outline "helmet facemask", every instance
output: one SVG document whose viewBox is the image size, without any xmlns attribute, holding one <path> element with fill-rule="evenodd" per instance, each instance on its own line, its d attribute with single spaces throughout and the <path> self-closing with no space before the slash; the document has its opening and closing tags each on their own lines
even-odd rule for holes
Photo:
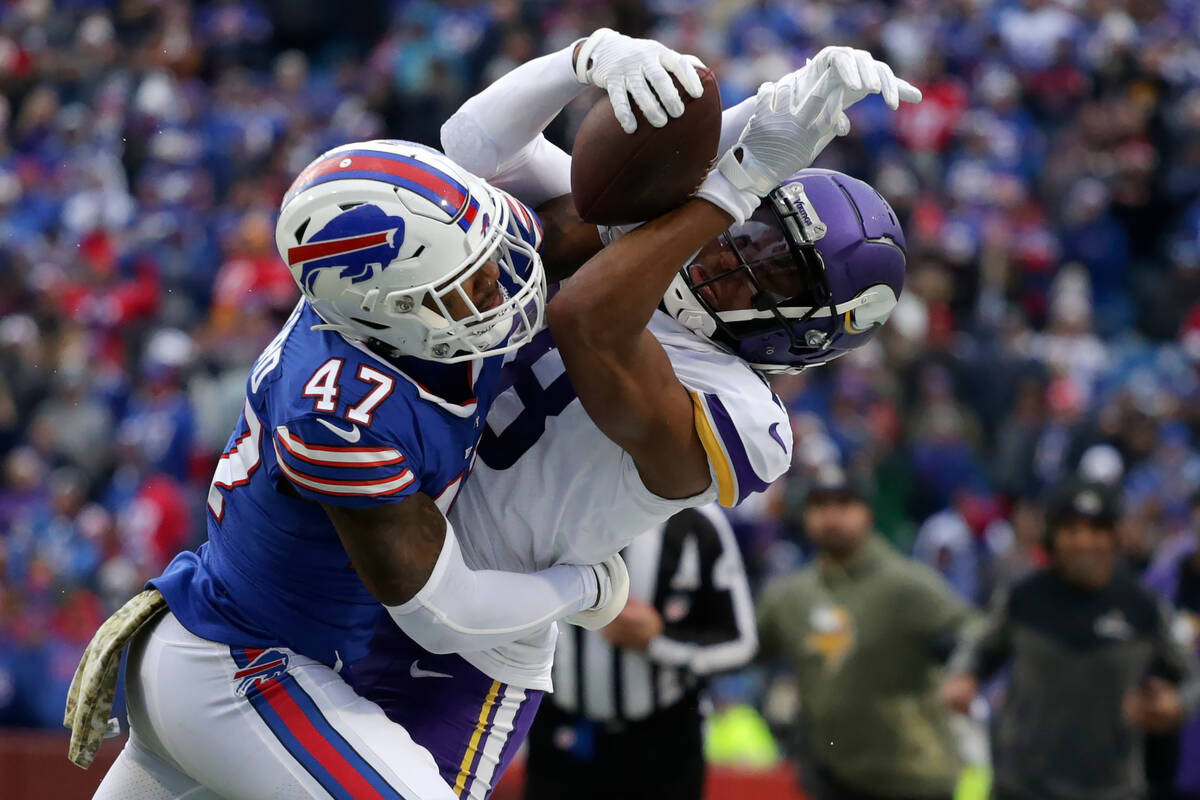
<svg viewBox="0 0 1200 800">
<path fill-rule="evenodd" d="M 496 221 L 495 228 L 459 272 L 425 293 L 414 310 L 430 326 L 429 351 L 435 359 L 446 363 L 506 353 L 519 348 L 541 329 L 544 321 L 545 280 L 539 255 L 531 245 L 512 232 L 511 211 L 506 202 L 496 203 L 502 218 Z M 500 295 L 499 301 L 493 308 L 479 309 L 464 285 L 489 262 L 495 263 L 499 270 L 497 288 Z M 456 320 L 447 302 L 466 308 L 466 314 Z"/>
<path fill-rule="evenodd" d="M 679 274 L 689 292 L 714 323 L 711 336 L 736 351 L 739 342 L 766 334 L 781 332 L 787 335 L 788 350 L 795 354 L 813 354 L 828 346 L 838 316 L 822 259 L 814 244 L 827 232 L 799 183 L 790 183 L 770 192 L 747 222 L 732 227 L 704 249 Z M 828 318 L 829 333 L 805 324 L 820 316 Z M 725 262 L 727 269 L 716 269 L 713 262 Z"/>
<path fill-rule="evenodd" d="M 376 342 L 399 355 L 413 355 L 446 364 L 509 353 L 527 342 L 544 326 L 546 283 L 541 259 L 535 248 L 516 233 L 510 205 L 496 193 L 491 204 L 495 214 L 484 237 L 464 258 L 459 269 L 438 282 L 390 291 L 381 297 L 371 290 L 360 296 L 362 309 L 373 309 L 374 322 L 352 313 L 344 315 L 354 326 L 336 320 L 338 315 L 329 313 L 326 306 L 314 303 L 314 308 L 327 321 L 316 328 L 335 330 L 350 337 Z M 490 261 L 498 267 L 499 302 L 492 308 L 479 309 L 466 286 Z M 450 305 L 456 305 L 465 312 L 456 319 Z M 476 187 L 476 191 L 494 194 L 490 187 Z M 420 249 L 408 259 L 419 259 L 425 253 Z M 393 337 L 403 335 L 403 345 Z"/>
</svg>

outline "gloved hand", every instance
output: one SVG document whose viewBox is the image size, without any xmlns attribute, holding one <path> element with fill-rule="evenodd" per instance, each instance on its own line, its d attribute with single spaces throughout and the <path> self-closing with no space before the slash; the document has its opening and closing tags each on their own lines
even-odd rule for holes
<svg viewBox="0 0 1200 800">
<path fill-rule="evenodd" d="M 867 53 L 846 48 L 826 48 L 804 67 L 775 82 L 762 84 L 755 99 L 754 111 L 736 144 L 722 155 L 696 194 L 725 210 L 739 223 L 749 217 L 765 195 L 793 173 L 809 166 L 834 137 L 848 133 L 851 126 L 844 110 L 871 92 L 885 93 L 886 102 L 920 101 L 920 91 L 894 76 L 887 65 L 873 60 Z"/>
<path fill-rule="evenodd" d="M 721 156 L 697 192 L 697 196 L 708 200 L 729 213 L 737 223 L 744 222 L 754 211 L 763 197 L 791 174 L 808 166 L 834 137 L 850 130 L 843 113 L 845 89 L 832 66 L 823 71 L 811 86 L 806 86 L 806 75 L 797 71 L 774 83 L 764 83 L 756 94 L 754 111 L 737 142 Z"/>
<path fill-rule="evenodd" d="M 922 98 L 921 92 L 915 86 L 896 76 L 888 64 L 874 59 L 868 51 L 842 46 L 829 46 L 822 50 L 797 72 L 804 73 L 808 82 L 815 84 L 821 74 L 833 65 L 845 89 L 843 108 L 848 108 L 871 93 L 880 93 L 890 109 L 897 110 L 901 102 L 918 103 Z M 845 127 L 850 123 L 846 118 Z"/>
<path fill-rule="evenodd" d="M 695 98 L 703 95 L 703 87 L 696 68 L 705 66 L 697 57 L 682 55 L 653 40 L 632 38 L 607 28 L 600 28 L 584 40 L 575 59 L 576 76 L 580 83 L 589 83 L 604 89 L 608 94 L 617 120 L 626 133 L 634 133 L 638 124 L 630 103 L 630 96 L 653 127 L 664 127 L 670 117 L 679 117 L 684 112 L 684 103 L 670 76 L 675 76 L 688 94 Z"/>
<path fill-rule="evenodd" d="M 629 591 L 629 577 L 626 565 L 618 553 L 598 564 L 591 565 L 597 576 L 599 588 L 599 594 L 596 604 L 591 608 L 566 617 L 567 622 L 591 630 L 601 629 L 614 620 L 627 603 Z"/>
</svg>

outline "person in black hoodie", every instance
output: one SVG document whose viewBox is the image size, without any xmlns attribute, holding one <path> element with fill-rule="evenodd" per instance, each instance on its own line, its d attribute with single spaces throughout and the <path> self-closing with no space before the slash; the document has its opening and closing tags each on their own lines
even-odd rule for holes
<svg viewBox="0 0 1200 800">
<path fill-rule="evenodd" d="M 1058 489 L 1050 503 L 1047 536 L 1052 565 L 1023 579 L 996 601 L 985 625 L 962 644 L 951 661 L 951 675 L 943 687 L 943 698 L 964 713 L 978 692 L 979 683 L 1009 664 L 1012 676 L 1003 703 L 993 717 L 994 798 L 1000 800 L 1137 800 L 1147 796 L 1143 750 L 1144 734 L 1173 730 L 1200 702 L 1200 676 L 1192 656 L 1170 634 L 1172 612 L 1143 587 L 1136 576 L 1119 565 L 1115 527 L 1120 511 L 1112 488 L 1100 483 L 1071 481 Z"/>
</svg>

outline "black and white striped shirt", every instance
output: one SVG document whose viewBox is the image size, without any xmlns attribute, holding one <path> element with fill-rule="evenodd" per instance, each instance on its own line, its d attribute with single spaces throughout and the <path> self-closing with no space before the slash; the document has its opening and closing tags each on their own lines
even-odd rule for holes
<svg viewBox="0 0 1200 800">
<path fill-rule="evenodd" d="M 602 721 L 637 721 L 680 701 L 686 693 L 698 687 L 706 675 L 743 666 L 753 657 L 757 644 L 753 606 L 746 575 L 733 533 L 721 510 L 715 505 L 679 512 L 663 525 L 636 538 L 622 553 L 630 570 L 630 595 L 651 602 L 664 619 L 664 630 L 643 653 L 613 647 L 599 631 L 590 631 L 571 625 L 561 624 L 555 656 L 551 701 L 564 711 Z"/>
</svg>

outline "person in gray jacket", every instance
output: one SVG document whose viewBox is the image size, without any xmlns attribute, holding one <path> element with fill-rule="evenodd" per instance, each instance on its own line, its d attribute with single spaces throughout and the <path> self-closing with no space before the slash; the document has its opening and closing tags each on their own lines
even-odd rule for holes
<svg viewBox="0 0 1200 800">
<path fill-rule="evenodd" d="M 1004 701 L 993 718 L 994 798 L 998 800 L 1140 800 L 1147 795 L 1143 748 L 1144 733 L 1174 730 L 1200 701 L 1200 677 L 1191 654 L 1170 635 L 1172 613 L 1141 585 L 1135 575 L 1119 566 L 1115 530 L 1119 511 L 1112 489 L 1102 484 L 1072 482 L 1060 488 L 1051 503 L 1047 529 L 1052 566 L 1027 577 L 996 601 L 985 626 L 962 644 L 951 660 L 951 676 L 942 688 L 943 699 L 964 713 L 978 692 L 979 684 L 1008 663 L 1012 670 Z"/>
</svg>

